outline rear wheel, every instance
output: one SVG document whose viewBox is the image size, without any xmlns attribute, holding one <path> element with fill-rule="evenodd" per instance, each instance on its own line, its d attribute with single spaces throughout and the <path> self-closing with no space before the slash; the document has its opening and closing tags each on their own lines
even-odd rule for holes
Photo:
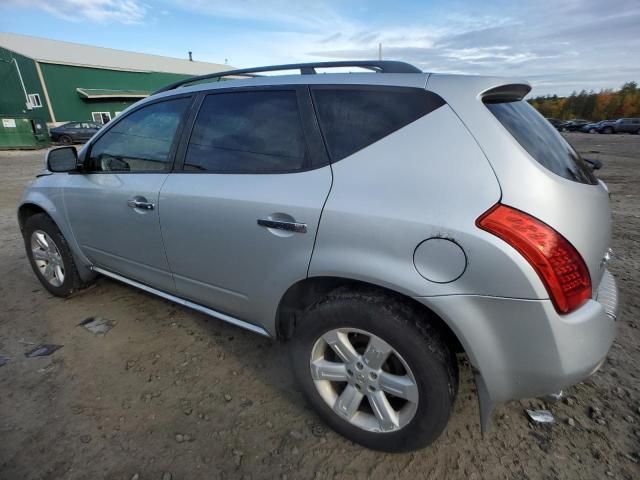
<svg viewBox="0 0 640 480">
<path fill-rule="evenodd" d="M 23 233 L 26 252 L 33 270 L 44 287 L 52 294 L 61 297 L 67 297 L 76 291 L 86 286 L 79 276 L 73 257 L 64 237 L 50 217 L 43 213 L 32 215 L 26 220 Z"/>
<path fill-rule="evenodd" d="M 334 429 L 352 441 L 373 449 L 393 452 L 414 450 L 430 444 L 440 435 L 448 421 L 457 389 L 457 363 L 442 335 L 416 308 L 400 299 L 374 291 L 368 292 L 341 291 L 329 295 L 306 311 L 294 334 L 290 347 L 292 367 L 305 396 L 323 419 Z"/>
</svg>

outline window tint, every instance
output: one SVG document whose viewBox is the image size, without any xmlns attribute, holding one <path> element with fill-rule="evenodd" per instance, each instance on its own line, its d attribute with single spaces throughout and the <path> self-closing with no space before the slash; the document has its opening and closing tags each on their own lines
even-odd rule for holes
<svg viewBox="0 0 640 480">
<path fill-rule="evenodd" d="M 410 88 L 313 88 L 313 96 L 320 123 L 332 160 L 336 161 L 348 156 L 401 128 L 441 106 L 445 102 L 438 96 L 425 90 Z"/>
<path fill-rule="evenodd" d="M 492 103 L 486 103 L 487 107 L 528 153 L 539 163 L 554 173 L 564 178 L 581 183 L 597 184 L 597 180 L 590 169 L 575 150 L 564 139 L 527 101 L 519 101 Z"/>
<path fill-rule="evenodd" d="M 260 173 L 293 171 L 305 167 L 305 143 L 300 119 L 295 91 L 254 91 L 211 94 L 204 99 L 195 123 L 186 154 L 184 169 L 188 171 L 202 171 L 222 173 Z"/>
<path fill-rule="evenodd" d="M 171 166 L 169 155 L 175 134 L 183 114 L 190 103 L 191 98 L 179 98 L 149 105 L 138 110 L 123 118 L 93 144 L 90 154 L 90 171 L 111 171 L 152 172 L 169 170 Z"/>
</svg>

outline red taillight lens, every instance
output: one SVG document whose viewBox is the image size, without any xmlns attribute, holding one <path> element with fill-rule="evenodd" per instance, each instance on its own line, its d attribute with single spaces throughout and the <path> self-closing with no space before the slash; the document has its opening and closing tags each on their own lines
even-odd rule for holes
<svg viewBox="0 0 640 480">
<path fill-rule="evenodd" d="M 501 238 L 525 257 L 538 274 L 546 288 L 557 311 L 566 314 L 576 309 L 591 297 L 591 284 L 589 272 L 581 256 L 566 239 L 551 227 L 524 212 L 501 204 L 497 204 L 477 219 L 476 223 L 478 227 Z"/>
</svg>

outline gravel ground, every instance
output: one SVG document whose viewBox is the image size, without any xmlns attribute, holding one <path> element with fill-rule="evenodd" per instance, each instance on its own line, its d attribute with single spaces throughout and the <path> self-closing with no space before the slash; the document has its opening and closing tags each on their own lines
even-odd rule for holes
<svg viewBox="0 0 640 480">
<path fill-rule="evenodd" d="M 536 399 L 508 403 L 495 410 L 493 430 L 483 438 L 479 432 L 476 397 L 468 365 L 462 363 L 460 391 L 448 429 L 433 446 L 416 453 L 391 455 L 368 451 L 329 431 L 305 404 L 289 374 L 286 347 L 104 278 L 94 287 L 68 300 L 51 297 L 38 283 L 26 259 L 15 216 L 15 207 L 24 186 L 42 166 L 42 152 L 0 152 L 0 354 L 10 358 L 0 369 L 0 478 L 4 480 L 53 479 L 95 479 L 334 478 L 366 478 L 563 479 L 640 478 L 640 333 L 637 328 L 640 305 L 640 136 L 568 134 L 568 138 L 586 155 L 602 160 L 605 166 L 598 175 L 610 186 L 615 223 L 613 245 L 617 257 L 610 265 L 619 282 L 623 300 L 617 340 L 603 368 L 591 378 L 567 391 L 564 400 L 550 405 Z M 550 426 L 530 425 L 523 409 L 545 406 L 552 411 L 557 422 Z M 115 327 L 105 335 L 94 335 L 77 324 L 95 315 L 114 322 Z M 50 356 L 30 359 L 23 354 L 39 342 L 65 345 Z"/>
</svg>

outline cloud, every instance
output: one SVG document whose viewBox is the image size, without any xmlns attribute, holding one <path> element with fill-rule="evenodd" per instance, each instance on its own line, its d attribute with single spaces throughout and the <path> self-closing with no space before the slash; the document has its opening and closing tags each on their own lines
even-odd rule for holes
<svg viewBox="0 0 640 480">
<path fill-rule="evenodd" d="M 147 12 L 147 7 L 137 0 L 18 0 L 8 0 L 8 5 L 12 6 L 36 8 L 68 21 L 76 22 L 89 21 L 100 23 L 140 24 L 144 19 Z"/>
<path fill-rule="evenodd" d="M 315 41 L 308 45 L 308 54 L 319 59 L 358 59 L 374 57 L 378 41 L 382 42 L 384 57 L 407 61 L 427 71 L 523 77 L 532 80 L 535 94 L 554 93 L 565 94 L 580 88 L 595 89 L 617 87 L 626 81 L 640 78 L 640 36 L 637 32 L 640 24 L 640 2 L 620 0 L 613 9 L 602 9 L 602 3 L 590 0 L 565 0 L 562 5 L 550 0 L 542 0 L 526 6 L 496 4 L 504 9 L 500 11 L 487 2 L 483 17 L 474 18 L 472 4 L 442 21 L 402 28 L 391 25 L 378 25 L 374 36 L 371 31 L 340 32 L 339 38 L 326 31 L 322 41 Z"/>
<path fill-rule="evenodd" d="M 189 10 L 199 13 L 224 18 L 249 21 L 260 24 L 274 30 L 314 32 L 321 32 L 329 28 L 336 30 L 352 24 L 346 17 L 338 13 L 337 8 L 341 3 L 333 0 L 252 0 L 235 1 L 223 0 L 190 0 L 186 2 L 179 0 L 172 0 L 176 8 Z"/>
<path fill-rule="evenodd" d="M 389 3 L 381 0 L 192 0 L 154 0 L 155 9 L 150 6 L 151 0 L 0 0 L 3 5 L 34 7 L 70 21 L 134 24 L 148 21 L 154 14 L 166 24 L 175 13 L 177 34 L 170 38 L 165 35 L 151 47 L 164 51 L 191 49 L 193 44 L 201 46 L 200 58 L 215 61 L 227 56 L 235 67 L 296 62 L 378 58 L 378 44 L 382 43 L 383 58 L 407 61 L 426 71 L 523 77 L 532 80 L 535 93 L 569 93 L 575 88 L 614 88 L 629 80 L 640 80 L 640 0 L 619 0 L 610 5 L 598 0 L 537 0 L 533 2 L 515 2 L 506 0 L 438 0 Z M 210 28 L 185 25 L 191 15 L 203 20 Z"/>
</svg>

